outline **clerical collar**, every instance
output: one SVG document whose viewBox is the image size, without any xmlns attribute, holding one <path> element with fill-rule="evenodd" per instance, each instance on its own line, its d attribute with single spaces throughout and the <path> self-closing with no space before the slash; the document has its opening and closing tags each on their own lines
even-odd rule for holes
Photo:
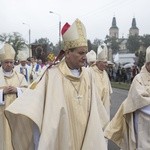
<svg viewBox="0 0 150 150">
<path fill-rule="evenodd" d="M 7 72 L 6 73 L 3 69 L 4 76 L 7 77 L 12 77 L 13 75 L 13 71 Z"/>
<path fill-rule="evenodd" d="M 80 69 L 70 69 L 70 70 L 75 77 L 79 77 L 80 75 Z"/>
<path fill-rule="evenodd" d="M 26 65 L 24 66 L 21 65 L 21 68 L 25 69 L 26 67 Z"/>
</svg>

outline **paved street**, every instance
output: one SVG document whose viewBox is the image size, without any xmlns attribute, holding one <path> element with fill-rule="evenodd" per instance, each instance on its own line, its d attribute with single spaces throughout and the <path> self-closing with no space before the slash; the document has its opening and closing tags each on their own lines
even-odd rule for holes
<svg viewBox="0 0 150 150">
<path fill-rule="evenodd" d="M 127 96 L 128 92 L 129 91 L 118 89 L 113 88 L 113 94 L 111 96 L 111 103 L 112 101 L 111 106 L 111 118 L 112 118 L 118 109 L 120 105 Z M 109 141 L 109 143 L 108 150 L 119 150 L 119 149 L 113 142 Z"/>
</svg>

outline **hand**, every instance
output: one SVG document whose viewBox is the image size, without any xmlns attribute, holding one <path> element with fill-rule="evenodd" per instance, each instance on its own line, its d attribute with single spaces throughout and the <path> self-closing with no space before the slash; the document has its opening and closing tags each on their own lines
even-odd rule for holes
<svg viewBox="0 0 150 150">
<path fill-rule="evenodd" d="M 3 88 L 3 93 L 6 94 L 16 94 L 17 92 L 17 88 L 13 86 L 8 86 Z"/>
</svg>

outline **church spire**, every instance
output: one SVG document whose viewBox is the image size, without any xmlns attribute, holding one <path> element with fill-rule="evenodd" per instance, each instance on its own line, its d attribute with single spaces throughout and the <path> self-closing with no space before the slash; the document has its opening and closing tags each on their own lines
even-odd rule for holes
<svg viewBox="0 0 150 150">
<path fill-rule="evenodd" d="M 119 30 L 116 23 L 116 18 L 114 16 L 112 20 L 112 25 L 109 30 L 109 36 L 112 37 L 118 38 L 119 34 Z"/>
<path fill-rule="evenodd" d="M 132 20 L 132 28 L 137 28 L 136 25 L 136 19 L 134 17 Z"/>
<path fill-rule="evenodd" d="M 112 22 L 112 27 L 117 27 L 116 22 L 116 18 L 114 16 Z"/>
<path fill-rule="evenodd" d="M 132 20 L 132 25 L 129 31 L 129 35 L 139 35 L 139 30 L 136 25 L 136 20 L 134 16 Z"/>
</svg>

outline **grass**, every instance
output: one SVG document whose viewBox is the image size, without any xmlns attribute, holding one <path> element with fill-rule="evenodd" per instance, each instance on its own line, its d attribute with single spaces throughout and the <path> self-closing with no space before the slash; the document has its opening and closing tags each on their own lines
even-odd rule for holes
<svg viewBox="0 0 150 150">
<path fill-rule="evenodd" d="M 113 88 L 117 88 L 125 90 L 129 90 L 130 86 L 130 84 L 129 83 L 117 82 L 111 82 L 111 84 Z"/>
</svg>

